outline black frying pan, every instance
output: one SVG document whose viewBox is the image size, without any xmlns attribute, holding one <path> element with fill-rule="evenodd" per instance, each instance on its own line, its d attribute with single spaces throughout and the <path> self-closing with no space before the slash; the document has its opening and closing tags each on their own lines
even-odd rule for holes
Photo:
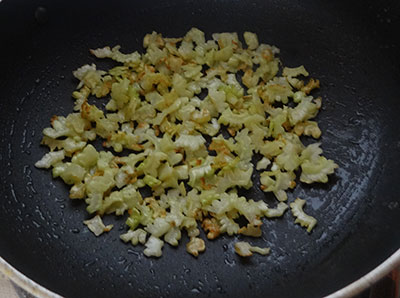
<svg viewBox="0 0 400 298">
<path fill-rule="evenodd" d="M 304 297 L 316 297 L 331 293 L 367 273 L 400 247 L 400 138 L 400 107 L 399 84 L 400 69 L 399 1 L 393 1 L 176 1 L 65 1 L 43 0 L 36 1 L 4 0 L 0 5 L 0 109 L 1 113 L 0 126 L 0 255 L 24 274 L 57 293 L 70 297 Z M 39 146 L 42 128 L 48 126 L 51 115 L 65 115 L 72 111 L 73 101 L 70 96 L 77 83 L 72 77 L 71 71 L 84 64 L 93 62 L 107 68 L 108 62 L 99 62 L 89 54 L 88 49 L 109 45 L 121 44 L 124 51 L 141 50 L 142 36 L 154 30 L 169 36 L 181 36 L 193 26 L 203 29 L 209 36 L 214 32 L 251 30 L 259 34 L 259 40 L 281 47 L 281 60 L 288 66 L 305 65 L 311 74 L 322 81 L 323 108 L 318 117 L 323 131 L 322 146 L 327 157 L 334 159 L 341 166 L 327 185 L 309 187 L 301 184 L 289 195 L 291 199 L 300 196 L 308 201 L 306 210 L 318 218 L 318 225 L 310 236 L 294 222 L 289 211 L 282 219 L 265 221 L 263 237 L 251 243 L 271 247 L 271 256 L 242 259 L 233 252 L 234 238 L 225 236 L 215 241 L 207 241 L 207 251 L 197 259 L 186 253 L 183 243 L 177 249 L 166 246 L 162 259 L 149 259 L 142 256 L 142 248 L 123 244 L 117 236 L 125 229 L 123 218 L 106 217 L 105 222 L 117 224 L 110 233 L 96 239 L 81 223 L 87 216 L 84 203 L 69 200 L 67 187 L 60 181 L 52 179 L 50 171 L 38 171 L 33 165 L 48 149 Z M 274 199 L 254 190 L 247 195 L 272 203 Z"/>
</svg>

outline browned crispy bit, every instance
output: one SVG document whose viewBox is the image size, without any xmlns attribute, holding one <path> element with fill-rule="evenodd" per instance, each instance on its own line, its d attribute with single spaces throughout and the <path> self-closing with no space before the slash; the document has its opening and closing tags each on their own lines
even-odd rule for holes
<svg viewBox="0 0 400 298">
<path fill-rule="evenodd" d="M 183 153 L 183 150 L 185 149 L 181 148 L 176 148 L 174 151 L 177 153 Z"/>
<path fill-rule="evenodd" d="M 266 186 L 264 185 L 260 185 L 260 189 L 263 190 L 267 189 L 266 188 Z"/>
<path fill-rule="evenodd" d="M 137 176 L 135 176 L 131 178 L 128 182 L 128 184 L 132 184 L 136 182 L 137 180 Z"/>
<path fill-rule="evenodd" d="M 135 151 L 139 151 L 143 150 L 144 146 L 140 144 L 132 144 L 131 147 L 131 149 Z"/>
<path fill-rule="evenodd" d="M 223 140 L 213 140 L 209 146 L 208 150 L 213 150 L 217 152 L 218 153 L 230 154 L 230 150 L 229 149 Z"/>
<path fill-rule="evenodd" d="M 206 190 L 209 190 L 213 188 L 213 185 L 209 184 L 206 184 L 205 179 L 206 178 L 202 177 L 200 179 L 202 188 Z"/>
<path fill-rule="evenodd" d="M 142 122 L 138 123 L 137 129 L 138 128 L 142 128 L 146 126 L 146 123 L 145 122 Z"/>
<path fill-rule="evenodd" d="M 296 182 L 295 181 L 291 181 L 289 186 L 292 190 L 296 185 Z"/>
<path fill-rule="evenodd" d="M 293 130 L 293 131 L 296 135 L 301 136 L 304 132 L 304 123 L 300 123 L 296 124 Z"/>
<path fill-rule="evenodd" d="M 115 162 L 111 162 L 110 165 L 111 168 L 119 168 L 119 167 Z"/>
<path fill-rule="evenodd" d="M 246 227 L 243 227 L 239 229 L 238 233 L 241 234 L 248 236 L 257 237 L 261 237 L 262 234 L 261 225 L 254 225 L 249 223 Z"/>
<path fill-rule="evenodd" d="M 90 106 L 87 102 L 86 100 L 82 103 L 81 108 L 81 117 L 85 119 L 88 119 L 90 111 Z"/>
<path fill-rule="evenodd" d="M 153 197 L 148 197 L 144 199 L 144 201 L 153 211 L 153 218 L 161 217 L 165 217 L 166 215 L 167 214 L 165 209 L 160 206 L 157 200 Z"/>
<path fill-rule="evenodd" d="M 93 178 L 95 176 L 103 176 L 104 175 L 104 171 L 102 170 L 98 170 L 100 169 L 96 170 L 97 171 L 93 174 Z"/>
<path fill-rule="evenodd" d="M 180 57 L 176 57 L 171 55 L 166 61 L 166 64 L 167 68 L 175 72 L 179 71 L 184 62 Z"/>
<path fill-rule="evenodd" d="M 203 213 L 201 209 L 197 208 L 194 213 L 194 218 L 197 220 L 201 221 L 203 218 Z"/>
<path fill-rule="evenodd" d="M 146 73 L 144 72 L 146 71 L 142 71 L 138 73 L 137 76 L 138 81 L 142 80 L 142 79 Z"/>
<path fill-rule="evenodd" d="M 321 131 L 317 124 L 314 122 L 310 121 L 307 121 L 296 124 L 296 125 L 293 130 L 298 136 L 304 135 L 309 136 L 311 135 L 313 138 L 318 139 L 321 135 Z"/>
<path fill-rule="evenodd" d="M 236 135 L 236 131 L 232 128 L 230 126 L 227 130 L 228 132 L 231 136 L 235 136 Z"/>
<path fill-rule="evenodd" d="M 57 115 L 53 115 L 50 120 L 50 121 L 53 126 L 54 121 L 58 119 L 58 116 Z"/>
<path fill-rule="evenodd" d="M 220 234 L 220 227 L 216 219 L 214 218 L 210 219 L 208 218 L 204 220 L 203 219 L 202 225 L 203 229 L 207 232 L 207 238 L 211 240 L 217 238 Z"/>
<path fill-rule="evenodd" d="M 124 165 L 127 163 L 123 161 L 122 161 L 120 157 L 118 156 L 113 159 L 113 160 L 116 164 L 120 164 Z"/>
<path fill-rule="evenodd" d="M 269 62 L 273 60 L 273 54 L 271 50 L 269 49 L 265 49 L 262 53 L 262 57 L 267 61 Z"/>
<path fill-rule="evenodd" d="M 315 81 L 312 77 L 307 84 L 301 88 L 301 92 L 302 91 L 307 94 L 309 94 L 312 90 L 320 87 L 320 82 L 317 78 Z"/>
<path fill-rule="evenodd" d="M 107 225 L 104 229 L 103 228 L 104 232 L 108 232 L 111 231 L 112 227 L 110 224 L 108 227 Z"/>
<path fill-rule="evenodd" d="M 154 66 L 150 65 L 145 65 L 145 69 L 150 72 L 155 73 L 156 71 Z"/>
<path fill-rule="evenodd" d="M 285 121 L 282 125 L 285 129 L 286 131 L 290 131 L 291 130 L 291 126 L 289 122 L 290 121 Z"/>
<path fill-rule="evenodd" d="M 160 134 L 160 130 L 158 125 L 156 125 L 154 126 L 155 136 L 159 136 Z"/>
<path fill-rule="evenodd" d="M 253 71 L 251 68 L 248 68 L 245 72 L 242 78 L 242 81 L 245 86 L 249 88 L 253 86 L 254 85 L 252 81 Z"/>
</svg>

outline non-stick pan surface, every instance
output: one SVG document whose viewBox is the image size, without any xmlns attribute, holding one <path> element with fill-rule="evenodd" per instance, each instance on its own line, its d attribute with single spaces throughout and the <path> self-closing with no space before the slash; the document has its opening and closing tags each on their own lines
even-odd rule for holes
<svg viewBox="0 0 400 298">
<path fill-rule="evenodd" d="M 346 1 L 102 1 L 6 0 L 0 3 L 0 177 L 0 256 L 43 286 L 68 297 L 315 297 L 333 292 L 368 272 L 400 247 L 400 170 L 400 109 L 399 82 L 400 72 L 399 13 L 398 2 Z M 311 235 L 294 223 L 290 211 L 281 219 L 265 221 L 263 238 L 251 240 L 255 244 L 271 247 L 271 255 L 243 259 L 234 254 L 233 247 L 235 237 L 223 237 L 214 241 L 207 241 L 207 251 L 197 259 L 186 253 L 184 243 L 177 248 L 165 247 L 163 257 L 159 259 L 143 258 L 142 248 L 123 244 L 117 236 L 125 229 L 124 218 L 105 217 L 105 222 L 117 225 L 111 232 L 96 239 L 81 223 L 87 216 L 84 202 L 69 200 L 67 187 L 59 180 L 52 180 L 50 171 L 37 170 L 33 165 L 48 149 L 39 146 L 42 128 L 48 126 L 51 115 L 65 115 L 72 111 L 73 101 L 70 95 L 77 83 L 70 72 L 84 64 L 93 62 L 105 68 L 111 63 L 98 61 L 89 55 L 88 48 L 120 44 L 123 51 L 142 50 L 141 41 L 144 35 L 154 30 L 168 36 L 181 36 L 193 26 L 203 29 L 209 36 L 212 32 L 235 31 L 241 33 L 247 30 L 258 33 L 260 41 L 281 47 L 281 60 L 288 66 L 305 65 L 311 74 L 322 81 L 323 108 L 318 117 L 323 131 L 321 142 L 326 156 L 335 160 L 340 167 L 327 185 L 306 186 L 300 183 L 289 196 L 292 201 L 297 195 L 307 200 L 307 212 L 318 218 L 318 224 Z M 274 198 L 256 189 L 246 194 L 250 197 L 274 205 Z"/>
</svg>

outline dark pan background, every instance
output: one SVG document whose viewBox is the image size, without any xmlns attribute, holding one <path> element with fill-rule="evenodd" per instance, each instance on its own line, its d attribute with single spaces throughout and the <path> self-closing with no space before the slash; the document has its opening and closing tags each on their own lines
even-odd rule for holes
<svg viewBox="0 0 400 298">
<path fill-rule="evenodd" d="M 4 0 L 0 6 L 0 255 L 20 271 L 51 290 L 69 297 L 318 297 L 335 291 L 370 271 L 400 247 L 400 137 L 400 119 L 399 77 L 400 73 L 399 1 L 207 1 L 60 1 L 42 0 L 36 1 Z M 48 149 L 40 146 L 41 132 L 54 114 L 65 115 L 72 111 L 73 101 L 70 95 L 77 84 L 70 72 L 84 64 L 93 62 L 105 68 L 111 63 L 98 61 L 89 55 L 88 48 L 120 44 L 123 51 L 142 50 L 142 37 L 153 30 L 171 37 L 181 36 L 193 26 L 203 29 L 209 35 L 214 32 L 235 31 L 242 33 L 247 30 L 258 33 L 260 41 L 279 46 L 283 64 L 293 67 L 304 64 L 311 74 L 322 81 L 320 94 L 323 98 L 323 108 L 318 117 L 323 133 L 321 141 L 326 156 L 335 160 L 340 167 L 327 185 L 306 186 L 300 183 L 289 197 L 292 201 L 297 195 L 307 200 L 306 212 L 318 218 L 318 224 L 311 235 L 294 223 L 289 211 L 281 219 L 265 221 L 262 239 L 248 239 L 254 244 L 271 247 L 271 254 L 266 257 L 256 255 L 248 259 L 239 258 L 233 251 L 233 243 L 241 237 L 223 237 L 206 243 L 207 249 L 197 260 L 185 252 L 186 236 L 178 248 L 165 247 L 163 257 L 159 259 L 144 258 L 142 248 L 123 244 L 117 236 L 125 230 L 124 219 L 106 216 L 105 223 L 115 223 L 115 229 L 96 239 L 81 222 L 88 217 L 83 201 L 69 201 L 67 187 L 59 180 L 52 180 L 50 171 L 37 170 L 33 165 Z M 250 199 L 263 199 L 272 206 L 276 203 L 273 197 L 255 189 L 247 194 Z"/>
</svg>

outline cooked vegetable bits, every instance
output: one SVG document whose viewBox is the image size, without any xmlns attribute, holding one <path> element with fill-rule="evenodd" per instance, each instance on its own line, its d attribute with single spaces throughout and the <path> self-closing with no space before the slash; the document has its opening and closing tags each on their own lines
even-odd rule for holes
<svg viewBox="0 0 400 298">
<path fill-rule="evenodd" d="M 128 215 L 126 223 L 130 230 L 120 238 L 135 245 L 145 244 L 144 255 L 161 257 L 164 242 L 174 246 L 178 246 L 182 231 L 186 231 L 190 239 L 186 246 L 188 252 L 195 256 L 205 250 L 205 243 L 199 236 L 199 222 L 210 240 L 224 233 L 259 237 L 261 233 L 262 217 L 281 217 L 288 208 L 286 191 L 295 187 L 296 174 L 301 172 L 300 179 L 303 183 L 326 182 L 337 166 L 334 162 L 323 157 L 319 142 L 305 147 L 299 138 L 303 135 L 318 139 L 322 133 L 314 120 L 321 106 L 322 98 L 315 98 L 309 93 L 319 86 L 319 80 L 310 79 L 306 82 L 301 78 L 309 75 L 303 66 L 295 68 L 283 68 L 282 76 L 278 75 L 280 62 L 276 55 L 280 52 L 276 47 L 260 43 L 255 33 L 245 32 L 244 39 L 247 45 L 243 47 L 236 33 L 212 34 L 212 40 L 206 40 L 203 31 L 193 28 L 182 38 L 165 38 L 154 32 L 145 36 L 143 43 L 146 53 L 121 54 L 119 46 L 90 50 L 97 58 L 110 58 L 122 64 L 107 71 L 98 70 L 96 65 L 84 65 L 73 73 L 80 83 L 72 95 L 75 100 L 74 112 L 66 116 L 53 116 L 50 127 L 44 129 L 42 144 L 48 146 L 51 151 L 35 164 L 38 168 L 52 168 L 54 178 L 58 177 L 71 186 L 70 199 L 84 199 L 87 204 L 87 211 L 95 217 L 85 222 L 97 236 L 113 227 L 102 224 L 101 216 L 105 214 Z M 238 187 L 251 188 L 253 184 L 251 177 L 255 166 L 261 173 L 260 183 L 263 191 L 273 193 L 279 202 L 276 208 L 269 208 L 265 202 L 238 196 Z M 303 212 L 304 201 L 299 199 L 289 205 L 297 222 L 311 231 L 317 221 Z M 240 241 L 234 248 L 242 257 L 256 252 L 267 255 L 269 249 L 255 247 Z M 102 139 L 104 150 L 98 151 L 90 143 L 98 137 Z M 104 110 L 88 102 L 89 96 L 95 96 L 99 103 L 106 103 Z M 255 152 L 263 156 L 254 166 L 251 161 Z M 152 195 L 148 197 L 141 196 L 145 187 L 151 188 Z M 239 226 L 238 217 L 242 216 L 249 222 L 244 226 Z M 125 149 L 130 152 L 126 157 L 115 154 Z M 229 137 L 223 136 L 224 129 Z"/>
</svg>

